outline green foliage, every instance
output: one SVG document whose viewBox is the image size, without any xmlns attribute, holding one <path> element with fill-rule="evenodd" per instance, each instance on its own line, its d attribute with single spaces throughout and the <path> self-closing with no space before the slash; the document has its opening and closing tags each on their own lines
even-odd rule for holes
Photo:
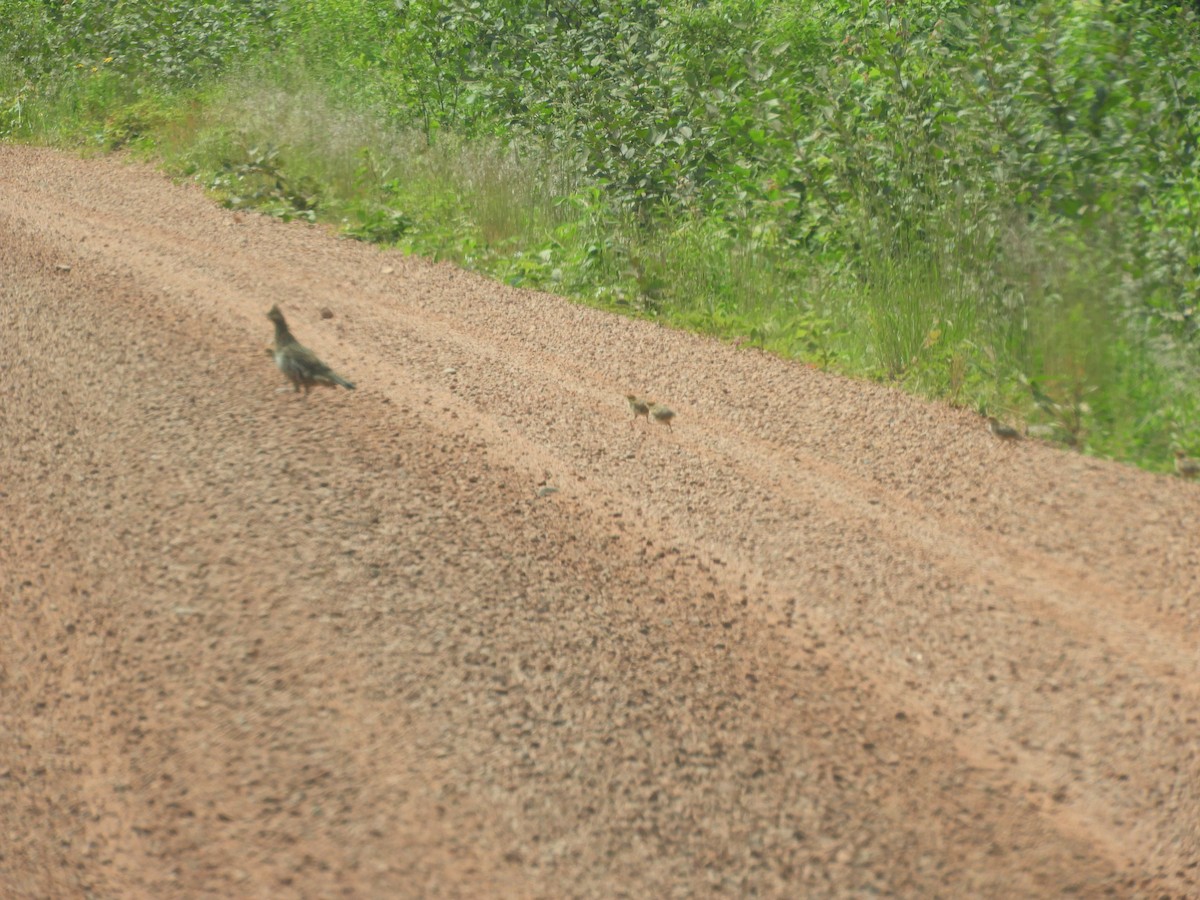
<svg viewBox="0 0 1200 900">
<path fill-rule="evenodd" d="M 384 207 L 372 208 L 368 207 L 355 210 L 354 221 L 343 228 L 343 233 L 358 240 L 382 244 L 395 244 L 408 232 L 412 230 L 414 224 L 412 219 L 402 211 Z"/>
<path fill-rule="evenodd" d="M 319 202 L 320 187 L 314 179 L 306 176 L 296 177 L 285 173 L 279 148 L 269 144 L 241 147 L 239 153 L 222 159 L 219 172 L 208 181 L 209 188 L 222 195 L 226 206 L 234 209 L 252 207 L 261 209 L 285 219 L 297 217 L 313 222 Z"/>
<path fill-rule="evenodd" d="M 20 60 L 27 78 L 58 78 L 72 69 L 104 65 L 125 76 L 147 76 L 166 84 L 194 84 L 227 68 L 243 56 L 270 43 L 278 4 L 269 0 L 187 0 L 147 0 L 115 2 L 104 0 L 73 0 L 69 3 L 0 0 L 0 20 L 7 24 L 1 47 L 5 56 Z"/>
</svg>

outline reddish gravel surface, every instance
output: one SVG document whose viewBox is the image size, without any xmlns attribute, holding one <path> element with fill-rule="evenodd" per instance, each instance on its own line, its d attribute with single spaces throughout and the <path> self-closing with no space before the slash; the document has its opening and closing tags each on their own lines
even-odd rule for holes
<svg viewBox="0 0 1200 900">
<path fill-rule="evenodd" d="M 0 148 L 0 897 L 844 897 L 1200 897 L 1200 487 L 1028 442 L 1002 445 L 977 417 L 759 354 L 495 284 L 452 268 L 334 238 L 326 230 L 217 209 L 198 189 L 115 159 L 80 160 L 36 148 Z M 300 339 L 359 387 L 293 395 L 264 351 L 276 302 Z M 631 418 L 623 394 L 645 392 L 677 409 L 674 430 Z"/>
</svg>

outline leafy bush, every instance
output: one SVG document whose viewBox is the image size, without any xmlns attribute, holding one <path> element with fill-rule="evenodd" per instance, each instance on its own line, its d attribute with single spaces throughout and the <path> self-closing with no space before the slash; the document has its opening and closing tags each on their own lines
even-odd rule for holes
<svg viewBox="0 0 1200 900">
<path fill-rule="evenodd" d="M 278 4 L 269 0 L 208 0 L 202 3 L 179 0 L 148 0 L 144 2 L 106 2 L 102 0 L 73 0 L 69 3 L 31 3 L 26 0 L 0 0 L 0 19 L 8 23 L 3 46 L 4 54 L 20 60 L 28 78 L 54 77 L 70 67 L 98 65 L 102 60 L 113 70 L 129 75 L 147 75 L 172 85 L 194 84 L 227 68 L 249 52 L 261 48 L 270 37 Z"/>
</svg>

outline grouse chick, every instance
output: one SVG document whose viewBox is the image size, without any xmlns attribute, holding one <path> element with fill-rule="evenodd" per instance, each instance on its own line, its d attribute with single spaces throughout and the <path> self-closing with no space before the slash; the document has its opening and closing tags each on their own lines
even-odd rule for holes
<svg viewBox="0 0 1200 900">
<path fill-rule="evenodd" d="M 634 426 L 638 417 L 645 417 L 649 420 L 650 405 L 647 401 L 632 394 L 625 395 L 634 417 L 630 424 Z"/>
<path fill-rule="evenodd" d="M 665 425 L 672 430 L 672 421 L 675 416 L 675 412 L 664 405 L 656 403 L 650 403 L 649 416 L 656 422 Z"/>
<path fill-rule="evenodd" d="M 1193 479 L 1200 476 L 1200 461 L 1186 457 L 1185 451 L 1176 448 L 1175 452 L 1175 469 L 1177 474 L 1184 479 Z"/>
<path fill-rule="evenodd" d="M 990 430 L 992 434 L 1004 441 L 1017 441 L 1022 439 L 1022 436 L 1018 430 L 997 420 L 994 416 L 988 416 L 987 418 Z"/>
</svg>

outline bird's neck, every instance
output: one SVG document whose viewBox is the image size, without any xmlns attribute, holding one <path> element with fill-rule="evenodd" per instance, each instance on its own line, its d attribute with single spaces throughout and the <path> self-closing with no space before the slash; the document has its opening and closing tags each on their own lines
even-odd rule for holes
<svg viewBox="0 0 1200 900">
<path fill-rule="evenodd" d="M 274 321 L 275 331 L 275 340 L 276 346 L 281 347 L 291 344 L 296 343 L 296 340 L 290 332 L 285 322 L 281 321 Z"/>
</svg>

